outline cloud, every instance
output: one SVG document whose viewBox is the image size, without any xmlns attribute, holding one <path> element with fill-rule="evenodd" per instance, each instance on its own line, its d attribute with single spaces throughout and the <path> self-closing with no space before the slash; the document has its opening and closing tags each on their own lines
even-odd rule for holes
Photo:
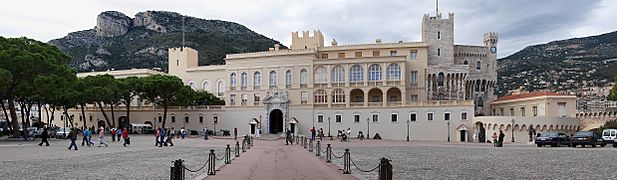
<svg viewBox="0 0 617 180">
<path fill-rule="evenodd" d="M 0 9 L 0 35 L 9 37 L 26 36 L 44 41 L 59 38 L 71 32 L 93 28 L 96 24 L 96 17 L 100 12 L 110 10 L 120 11 L 132 17 L 136 13 L 148 10 L 161 10 L 177 12 L 182 14 L 205 19 L 218 19 L 240 23 L 261 34 L 281 41 L 288 46 L 291 40 L 289 32 L 319 29 L 326 37 L 326 45 L 334 38 L 341 44 L 372 43 L 377 37 L 386 42 L 407 41 L 421 41 L 421 19 L 424 14 L 435 14 L 435 1 L 431 0 L 416 1 L 402 0 L 391 0 L 387 1 L 371 0 L 360 1 L 352 0 L 310 0 L 292 1 L 276 0 L 200 1 L 181 0 L 177 1 L 158 0 L 142 1 L 131 1 L 117 0 L 101 1 L 83 0 L 49 1 L 20 0 L 4 2 Z M 440 13 L 455 12 L 455 40 L 457 44 L 481 45 L 483 33 L 490 31 L 500 33 L 499 50 L 499 57 L 507 56 L 529 45 L 569 38 L 586 36 L 609 32 L 617 29 L 617 23 L 610 23 L 612 18 L 617 17 L 617 1 L 606 0 L 598 1 L 563 0 L 516 0 L 476 0 L 472 1 L 442 0 L 440 4 Z"/>
</svg>

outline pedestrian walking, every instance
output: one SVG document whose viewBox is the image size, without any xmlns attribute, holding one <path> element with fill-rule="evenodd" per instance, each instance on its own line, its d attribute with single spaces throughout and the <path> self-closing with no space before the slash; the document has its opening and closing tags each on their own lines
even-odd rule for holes
<svg viewBox="0 0 617 180">
<path fill-rule="evenodd" d="M 237 128 L 234 128 L 234 140 L 237 140 L 237 134 L 238 136 Z"/>
<path fill-rule="evenodd" d="M 44 126 L 43 131 L 41 135 L 41 143 L 40 141 L 39 146 L 42 146 L 43 142 L 44 144 L 45 142 L 46 146 L 49 146 L 48 137 L 49 139 L 48 129 L 49 128 L 45 127 Z"/>
<path fill-rule="evenodd" d="M 111 136 L 112 142 L 115 142 L 116 129 L 114 128 L 112 128 L 111 131 Z"/>
<path fill-rule="evenodd" d="M 130 140 L 128 132 L 126 129 L 123 129 L 121 136 L 124 141 L 124 142 L 123 146 L 126 147 L 128 145 L 130 145 Z"/>
<path fill-rule="evenodd" d="M 291 131 L 288 130 L 290 129 L 286 129 L 286 139 L 285 137 L 286 141 L 286 145 L 289 145 L 290 140 L 291 136 Z"/>
<path fill-rule="evenodd" d="M 262 136 L 260 135 L 261 133 L 261 128 L 257 128 L 256 134 L 256 138 L 258 139 Z"/>
<path fill-rule="evenodd" d="M 208 140 L 208 131 L 207 127 L 204 127 L 203 131 L 204 133 L 204 140 Z"/>
<path fill-rule="evenodd" d="M 117 141 L 120 142 L 123 131 L 121 128 L 118 128 L 116 131 Z"/>
<path fill-rule="evenodd" d="M 320 139 L 320 141 L 323 141 L 324 133 L 324 132 L 323 128 L 320 128 L 318 132 L 318 135 Z"/>
<path fill-rule="evenodd" d="M 498 137 L 496 132 L 494 132 L 492 136 L 491 135 L 493 142 L 494 144 L 497 140 L 497 136 Z"/>
<path fill-rule="evenodd" d="M 184 139 L 186 135 L 185 129 L 183 126 L 180 131 L 181 140 L 182 139 Z"/>
<path fill-rule="evenodd" d="M 176 133 L 174 128 L 173 126 L 169 132 L 169 136 L 176 136 Z"/>
<path fill-rule="evenodd" d="M 155 146 L 159 146 L 160 144 L 159 138 L 160 136 L 160 129 L 157 129 L 155 133 Z"/>
<path fill-rule="evenodd" d="M 68 135 L 71 141 L 71 143 L 69 147 L 68 148 L 70 151 L 73 146 L 74 148 L 74 150 L 78 150 L 76 143 L 77 137 L 77 130 L 74 128 L 72 128 L 69 133 L 69 135 Z"/>
<path fill-rule="evenodd" d="M 165 142 L 165 139 L 166 131 L 162 126 L 160 129 L 160 137 L 159 141 L 160 141 L 159 147 L 162 147 L 163 145 L 167 146 L 167 144 L 163 142 Z"/>
<path fill-rule="evenodd" d="M 82 133 L 83 137 L 82 140 L 82 144 L 81 146 L 83 147 L 85 143 L 88 147 L 90 146 L 90 142 L 89 142 L 88 138 L 90 131 L 89 132 L 88 128 L 84 128 L 83 132 Z"/>
<path fill-rule="evenodd" d="M 498 131 L 500 132 L 499 137 L 499 141 L 498 139 L 499 143 L 499 147 L 502 147 L 503 146 L 503 142 L 505 135 L 502 130 Z"/>
<path fill-rule="evenodd" d="M 311 140 L 314 140 L 316 135 L 316 131 L 314 126 L 313 128 L 310 129 L 311 133 Z"/>
<path fill-rule="evenodd" d="M 108 144 L 105 142 L 104 138 L 104 134 L 105 132 L 103 127 L 100 127 L 99 130 L 99 143 L 98 147 L 102 147 L 100 146 L 104 144 L 106 148 L 107 146 L 108 148 Z"/>
<path fill-rule="evenodd" d="M 172 141 L 174 137 L 173 133 L 174 133 L 173 127 L 172 130 L 168 130 L 170 131 L 170 135 L 168 135 L 166 141 L 165 140 L 165 145 L 166 147 L 169 143 L 169 146 L 174 146 L 173 141 Z"/>
</svg>

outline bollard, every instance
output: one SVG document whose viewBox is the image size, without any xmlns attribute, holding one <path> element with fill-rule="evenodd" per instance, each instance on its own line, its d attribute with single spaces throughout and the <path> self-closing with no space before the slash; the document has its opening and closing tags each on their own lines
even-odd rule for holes
<svg viewBox="0 0 617 180">
<path fill-rule="evenodd" d="M 321 152 L 320 141 L 317 141 L 316 148 L 316 156 L 320 156 L 321 154 Z"/>
<path fill-rule="evenodd" d="M 378 179 L 381 180 L 391 180 L 394 178 L 392 177 L 393 173 L 392 166 L 390 162 L 391 161 L 384 157 L 382 158 L 381 158 L 379 166 L 379 174 Z"/>
<path fill-rule="evenodd" d="M 216 173 L 215 167 L 216 161 L 215 153 L 213 152 L 216 150 L 212 149 L 210 151 L 209 158 L 208 171 L 208 175 L 215 175 Z"/>
<path fill-rule="evenodd" d="M 171 167 L 170 178 L 172 180 L 184 180 L 185 176 L 184 169 L 182 164 L 182 160 L 180 159 L 173 161 L 173 166 Z"/>
<path fill-rule="evenodd" d="M 326 155 L 326 163 L 331 163 L 331 157 L 332 153 L 331 148 L 331 144 L 327 144 Z"/>
<path fill-rule="evenodd" d="M 225 150 L 225 156 L 224 154 L 225 158 L 225 164 L 230 164 L 230 152 L 231 154 L 230 146 L 228 143 Z"/>
<path fill-rule="evenodd" d="M 307 139 L 308 138 L 304 137 L 303 144 L 304 148 L 307 148 Z"/>
<path fill-rule="evenodd" d="M 243 139 L 242 146 L 242 152 L 246 152 L 246 147 L 245 149 L 246 145 L 246 139 Z"/>
<path fill-rule="evenodd" d="M 251 146 L 255 145 L 254 144 L 254 140 L 253 137 L 249 137 Z"/>
<path fill-rule="evenodd" d="M 313 152 L 313 141 L 312 139 L 309 143 L 309 152 Z"/>
<path fill-rule="evenodd" d="M 344 165 L 343 174 L 349 174 L 351 173 L 350 168 L 351 164 L 350 166 L 350 156 L 349 149 L 347 148 L 345 149 L 344 160 Z"/>
<path fill-rule="evenodd" d="M 240 155 L 240 151 L 239 153 L 240 148 L 239 145 L 239 141 L 236 141 L 235 150 L 235 157 L 239 157 Z"/>
</svg>

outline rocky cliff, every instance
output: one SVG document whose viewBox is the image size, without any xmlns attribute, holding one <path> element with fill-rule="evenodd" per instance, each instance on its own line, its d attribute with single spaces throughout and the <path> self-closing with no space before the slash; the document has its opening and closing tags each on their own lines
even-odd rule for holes
<svg viewBox="0 0 617 180">
<path fill-rule="evenodd" d="M 49 41 L 74 58 L 70 65 L 79 71 L 87 71 L 112 69 L 147 68 L 160 68 L 165 69 L 167 65 L 167 48 L 182 46 L 183 18 L 185 33 L 186 45 L 199 51 L 199 65 L 222 64 L 225 54 L 258 51 L 265 51 L 278 42 L 254 32 L 242 25 L 236 23 L 218 20 L 208 20 L 185 16 L 174 12 L 156 11 L 149 11 L 137 13 L 133 19 L 122 13 L 113 11 L 107 11 L 98 15 L 96 25 L 93 29 L 73 32 L 62 38 Z"/>
</svg>

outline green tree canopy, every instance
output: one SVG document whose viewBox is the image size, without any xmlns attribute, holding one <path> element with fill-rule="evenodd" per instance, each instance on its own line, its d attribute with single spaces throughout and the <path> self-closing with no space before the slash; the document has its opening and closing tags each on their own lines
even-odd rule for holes
<svg viewBox="0 0 617 180">
<path fill-rule="evenodd" d="M 152 76 L 144 77 L 142 83 L 142 89 L 140 97 L 148 99 L 151 102 L 157 105 L 162 107 L 164 109 L 162 127 L 164 128 L 166 123 L 167 111 L 169 106 L 181 106 L 188 105 L 191 99 L 192 95 L 192 89 L 189 87 L 184 85 L 181 79 L 175 76 L 161 75 L 154 75 Z"/>
</svg>

